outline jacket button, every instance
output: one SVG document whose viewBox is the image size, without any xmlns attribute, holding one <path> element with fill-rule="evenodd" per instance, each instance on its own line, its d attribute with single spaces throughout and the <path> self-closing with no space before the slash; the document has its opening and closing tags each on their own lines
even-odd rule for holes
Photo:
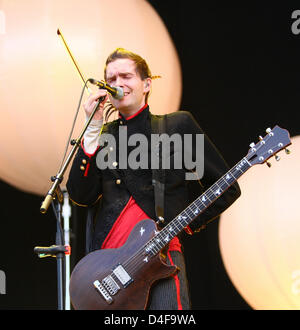
<svg viewBox="0 0 300 330">
<path fill-rule="evenodd" d="M 85 164 L 87 163 L 86 159 L 82 159 L 82 163 Z"/>
<path fill-rule="evenodd" d="M 119 184 L 117 185 L 121 184 L 121 179 L 117 179 L 116 182 L 116 184 Z"/>
<path fill-rule="evenodd" d="M 85 167 L 81 165 L 80 168 L 83 172 L 85 169 Z"/>
</svg>

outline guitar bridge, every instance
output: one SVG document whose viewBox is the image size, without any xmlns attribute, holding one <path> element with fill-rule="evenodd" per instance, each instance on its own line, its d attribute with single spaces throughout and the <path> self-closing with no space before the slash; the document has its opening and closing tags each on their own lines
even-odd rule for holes
<svg viewBox="0 0 300 330">
<path fill-rule="evenodd" d="M 102 283 L 104 286 L 108 291 L 111 295 L 115 295 L 120 289 L 119 285 L 118 285 L 112 277 L 110 274 L 109 276 L 105 277 L 102 281 Z"/>
<path fill-rule="evenodd" d="M 105 300 L 108 304 L 111 304 L 113 301 L 112 297 L 109 294 L 102 284 L 97 280 L 93 282 L 94 287 L 95 287 Z"/>
<path fill-rule="evenodd" d="M 105 277 L 101 282 L 97 280 L 93 282 L 93 283 L 95 287 L 98 291 L 101 294 L 108 304 L 110 304 L 113 302 L 113 298 L 111 296 L 115 295 L 120 289 L 119 285 L 118 285 L 112 277 L 110 274 L 109 276 Z"/>
</svg>

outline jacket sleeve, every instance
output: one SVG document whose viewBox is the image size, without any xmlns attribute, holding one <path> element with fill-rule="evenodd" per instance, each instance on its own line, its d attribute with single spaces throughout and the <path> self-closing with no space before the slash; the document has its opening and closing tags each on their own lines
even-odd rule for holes
<svg viewBox="0 0 300 330">
<path fill-rule="evenodd" d="M 185 120 L 184 121 L 184 130 L 186 134 L 192 134 L 193 141 L 192 146 L 192 156 L 197 162 L 196 145 L 196 134 L 204 134 L 204 145 L 203 162 L 202 177 L 199 178 L 198 190 L 198 196 L 193 196 L 193 200 L 203 193 L 209 188 L 221 177 L 230 170 L 228 165 L 220 153 L 208 137 L 200 127 L 194 118 L 191 113 L 184 111 Z M 218 217 L 223 212 L 241 195 L 241 192 L 238 183 L 236 183 L 231 186 L 212 204 L 191 223 L 189 227 L 192 232 L 200 229 L 204 225 Z M 195 188 L 195 183 L 192 184 Z"/>
<path fill-rule="evenodd" d="M 76 204 L 80 206 L 91 206 L 101 197 L 102 191 L 102 184 L 101 171 L 97 168 L 96 159 L 98 148 L 93 154 L 89 154 L 85 151 L 82 143 L 75 157 L 71 168 L 66 186 L 69 194 L 70 199 Z"/>
</svg>

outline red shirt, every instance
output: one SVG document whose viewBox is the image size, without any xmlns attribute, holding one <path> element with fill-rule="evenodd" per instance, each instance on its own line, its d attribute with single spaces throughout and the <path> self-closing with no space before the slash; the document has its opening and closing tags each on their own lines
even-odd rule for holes
<svg viewBox="0 0 300 330">
<path fill-rule="evenodd" d="M 106 238 L 101 247 L 102 249 L 115 248 L 121 247 L 126 241 L 129 235 L 133 228 L 139 221 L 150 218 L 138 205 L 131 195 L 128 202 L 115 222 L 112 228 L 108 234 Z M 181 245 L 179 239 L 175 237 L 169 242 L 169 251 L 177 251 L 181 252 Z"/>
</svg>

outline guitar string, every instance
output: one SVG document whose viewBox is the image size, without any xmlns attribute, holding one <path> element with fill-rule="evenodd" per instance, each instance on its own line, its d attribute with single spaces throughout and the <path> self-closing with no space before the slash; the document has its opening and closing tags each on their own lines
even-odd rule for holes
<svg viewBox="0 0 300 330">
<path fill-rule="evenodd" d="M 223 176 L 214 184 L 209 188 L 193 202 L 175 218 L 170 222 L 177 227 L 177 225 L 178 217 L 184 213 L 189 215 L 192 219 L 187 222 L 186 225 L 193 221 L 193 219 L 197 217 L 190 209 L 193 204 L 199 201 L 204 205 L 204 209 L 198 214 L 200 214 L 225 192 L 224 191 L 236 182 L 239 177 L 243 174 L 252 166 L 247 159 L 247 155 Z M 161 230 L 145 244 L 132 256 L 123 263 L 124 266 L 129 273 L 134 272 L 137 266 L 140 266 L 141 261 L 143 260 L 138 258 L 146 256 L 152 257 L 159 253 L 163 247 L 167 245 L 163 242 L 163 246 L 158 249 L 152 256 L 145 252 L 146 247 L 153 243 L 156 248 L 156 244 L 152 241 L 157 238 L 161 239 L 165 234 L 166 230 Z M 234 180 L 229 184 L 227 180 L 223 179 L 229 174 L 233 175 Z M 199 198 L 203 196 L 208 197 L 209 201 L 208 205 L 205 205 Z M 241 171 L 242 165 L 242 160 L 246 160 L 246 164 L 250 166 L 244 170 L 246 171 Z M 215 194 L 216 190 L 212 189 L 215 186 L 223 190 L 221 194 L 217 196 Z M 228 185 L 224 190 L 220 185 L 224 182 Z M 182 227 L 178 233 L 174 237 L 177 235 L 183 230 L 182 223 L 178 223 L 178 225 Z M 243 173 L 235 173 L 236 175 L 233 174 L 233 171 L 239 171 Z M 268 140 L 271 136 L 269 133 L 265 140 Z M 169 224 L 164 228 L 168 228 Z M 196 204 L 198 209 L 200 207 Z M 259 148 L 263 145 L 261 144 Z M 150 253 L 152 252 L 150 248 Z M 188 213 L 191 212 L 191 214 Z"/>
<path fill-rule="evenodd" d="M 201 213 L 217 199 L 224 193 L 227 188 L 228 188 L 238 180 L 235 177 L 238 175 L 233 175 L 232 171 L 240 171 L 239 175 L 238 177 L 242 175 L 249 167 L 244 171 L 237 167 L 241 164 L 242 161 L 240 161 L 214 184 L 195 200 L 183 211 L 162 230 L 158 234 L 153 237 L 145 244 L 131 257 L 122 264 L 128 272 L 134 272 L 143 260 L 142 259 L 147 256 L 152 257 L 161 251 L 162 248 L 166 246 L 169 241 L 167 243 L 163 243 L 162 247 L 159 247 L 158 251 L 154 251 L 154 255 L 151 255 L 153 249 L 150 249 L 150 253 L 145 252 L 146 248 L 152 244 L 157 248 L 157 244 L 153 242 L 156 239 L 164 240 L 165 234 L 167 233 L 171 223 L 180 226 L 178 229 L 180 228 L 179 232 L 175 235 L 173 237 L 177 236 L 193 219 L 197 217 L 191 209 L 194 203 L 199 210 L 200 206 L 196 202 L 201 202 L 204 206 L 200 213 Z M 189 220 L 188 220 L 183 227 L 182 223 L 177 223 L 179 216 L 185 214 L 183 215 L 188 215 Z M 235 178 L 229 185 L 228 180 L 224 180 L 229 173 Z M 202 196 L 206 196 L 209 200 L 209 202 L 206 206 L 201 199 Z M 223 191 L 217 197 L 215 193 L 216 189 L 220 189 Z M 222 187 L 225 182 L 225 188 Z"/>
<path fill-rule="evenodd" d="M 142 261 L 145 256 L 152 257 L 154 256 L 162 250 L 162 248 L 166 246 L 170 240 L 165 243 L 163 242 L 167 236 L 170 232 L 170 226 L 165 228 L 165 230 L 160 232 L 149 240 L 136 254 L 124 262 L 123 264 L 126 269 L 129 273 L 135 271 Z M 172 225 L 177 229 L 177 233 L 173 237 L 177 236 L 193 219 L 198 216 L 190 209 L 186 209 L 183 216 L 188 216 L 188 221 L 182 218 L 180 222 L 178 222 L 178 216 L 172 221 Z M 151 246 L 154 243 L 154 247 L 150 249 L 148 253 L 146 251 L 147 246 Z M 195 200 L 190 206 L 195 203 L 198 210 L 199 208 Z M 153 241 L 160 239 L 159 244 L 158 244 Z M 205 210 L 206 206 L 202 203 L 205 207 L 201 211 L 199 214 Z M 212 199 L 213 194 L 211 194 L 209 199 Z M 162 247 L 160 242 L 164 245 Z M 185 222 L 185 224 L 182 223 Z"/>
<path fill-rule="evenodd" d="M 223 176 L 204 193 L 201 195 L 193 202 L 173 220 L 170 222 L 177 227 L 178 231 L 178 224 L 180 229 L 177 234 L 172 237 L 175 237 L 181 231 L 182 231 L 184 227 L 192 221 L 193 221 L 193 218 L 197 217 L 191 208 L 196 204 L 196 207 L 201 209 L 197 202 L 203 203 L 204 209 L 199 213 L 201 213 L 217 199 L 223 194 L 223 192 L 235 182 L 237 181 L 236 177 L 242 175 L 249 167 L 242 171 L 241 166 L 238 168 L 242 161 L 241 161 Z M 138 250 L 137 253 L 123 263 L 124 267 L 130 272 L 135 270 L 136 266 L 139 265 L 142 260 L 139 258 L 143 258 L 148 255 L 150 257 L 149 253 L 145 252 L 145 249 L 152 244 L 154 244 L 154 246 L 157 250 L 157 244 L 152 241 L 157 239 L 161 240 L 165 235 L 169 226 L 170 228 L 170 223 L 165 228 L 156 235 L 150 239 L 147 243 Z M 190 218 L 183 226 L 182 221 L 178 223 L 179 216 L 184 214 Z M 235 179 L 230 183 L 224 178 L 230 173 Z M 209 203 L 206 206 L 201 200 L 201 196 L 205 196 L 209 199 Z M 159 248 L 156 252 L 154 248 L 154 256 L 168 243 L 163 243 L 163 247 L 159 246 Z M 222 193 L 217 197 L 215 193 L 217 188 L 222 190 Z M 242 173 L 235 173 L 235 176 L 232 172 L 240 171 Z M 153 252 L 151 248 L 150 249 L 150 253 Z M 223 188 L 224 183 L 225 183 L 225 187 Z M 134 259 L 132 264 L 132 259 Z"/>
<path fill-rule="evenodd" d="M 204 193 L 200 196 L 183 211 L 179 214 L 181 215 L 185 214 L 192 218 L 192 220 L 190 220 L 185 224 L 192 222 L 195 217 L 197 217 L 191 209 L 191 207 L 194 203 L 199 208 L 197 202 L 201 201 L 205 208 L 199 213 L 201 213 L 217 199 L 223 194 L 226 189 L 236 182 L 238 178 L 248 170 L 253 164 L 250 163 L 246 157 L 244 157 L 243 160 L 239 162 L 230 170 L 214 184 Z M 147 255 L 151 257 L 151 255 L 145 253 L 145 248 L 152 244 L 153 240 L 162 235 L 164 236 L 166 234 L 166 230 L 158 232 L 160 233 L 151 238 L 145 245 L 141 247 L 139 253 L 137 253 L 126 261 L 125 260 L 124 266 L 128 266 L 127 268 L 129 272 L 134 271 L 137 265 L 140 265 L 141 260 L 138 259 L 138 257 Z M 176 228 L 178 224 L 181 227 L 179 231 L 174 237 L 186 226 L 182 226 L 182 222 L 177 223 L 179 215 L 174 220 L 170 221 L 175 225 Z M 229 184 L 227 180 L 223 180 L 229 173 L 236 179 Z M 211 201 L 207 206 L 202 202 L 200 198 L 202 196 L 206 196 Z M 215 189 L 216 187 L 222 189 L 222 193 L 217 196 L 215 195 L 216 190 Z M 250 165 L 246 169 L 242 170 L 242 162 L 244 160 L 246 160 L 246 165 Z M 154 255 L 161 251 L 162 247 L 159 246 L 158 251 L 154 251 Z M 130 264 L 130 263 L 133 258 L 135 262 Z M 154 242 L 154 247 L 158 248 L 157 246 Z M 225 183 L 224 190 L 222 184 Z M 164 242 L 163 247 L 166 245 Z M 235 172 L 235 175 L 232 173 Z"/>
</svg>

